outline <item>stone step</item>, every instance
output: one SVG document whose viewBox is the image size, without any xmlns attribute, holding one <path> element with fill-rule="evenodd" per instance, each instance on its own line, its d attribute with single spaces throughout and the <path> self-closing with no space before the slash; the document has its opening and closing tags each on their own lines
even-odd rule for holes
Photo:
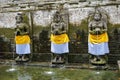
<svg viewBox="0 0 120 80">
<path fill-rule="evenodd" d="M 68 63 L 89 63 L 89 54 L 83 54 L 73 53 L 69 53 L 68 56 Z M 50 62 L 52 57 L 51 53 L 32 53 L 31 56 L 31 61 L 44 62 Z M 108 57 L 108 64 L 113 64 L 117 65 L 117 61 L 120 60 L 120 54 L 109 54 Z M 11 53 L 4 53 L 6 54 L 1 57 L 1 58 L 6 60 L 7 59 L 13 59 L 14 60 L 17 55 L 15 53 L 14 55 Z"/>
</svg>

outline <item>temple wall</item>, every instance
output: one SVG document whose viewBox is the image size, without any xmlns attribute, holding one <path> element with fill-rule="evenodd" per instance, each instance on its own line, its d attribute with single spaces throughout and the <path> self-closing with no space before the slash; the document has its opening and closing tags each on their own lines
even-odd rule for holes
<svg viewBox="0 0 120 80">
<path fill-rule="evenodd" d="M 81 24 L 81 21 L 87 18 L 88 16 L 89 11 L 91 11 L 95 9 L 91 7 L 86 7 L 84 8 L 76 8 L 68 9 L 69 13 L 69 22 L 73 24 Z M 46 10 L 42 11 L 44 10 L 40 10 L 38 11 L 34 11 L 34 12 L 33 16 L 34 14 L 33 20 L 35 25 L 39 25 L 46 26 L 50 24 L 52 20 L 53 15 L 55 11 L 56 10 L 47 11 L 49 10 L 44 11 Z M 16 24 L 15 17 L 17 13 L 18 12 L 13 12 L 11 13 L 0 13 L 0 27 L 5 27 L 9 28 L 11 27 L 15 27 L 15 22 Z M 105 9 L 107 11 L 108 15 L 110 18 L 110 20 L 109 18 L 110 23 L 115 24 L 119 24 L 120 22 L 120 7 L 117 8 L 116 6 L 106 6 L 101 8 Z"/>
<path fill-rule="evenodd" d="M 51 2 L 47 1 L 48 0 L 43 0 L 43 2 L 38 0 L 27 0 L 23 3 L 22 1 L 24 0 L 0 0 L 0 40 L 2 40 L 0 44 L 0 45 L 4 45 L 0 50 L 0 56 L 2 52 L 13 52 L 15 43 L 10 41 L 14 41 L 14 31 L 16 20 L 15 22 L 15 17 L 18 12 L 22 12 L 26 13 L 27 16 L 29 21 L 28 20 L 30 26 L 31 32 L 31 38 L 32 42 L 31 47 L 32 49 L 30 50 L 34 53 L 33 56 L 34 57 L 33 60 L 36 61 L 43 61 L 47 60 L 49 61 L 51 56 L 50 47 L 50 41 L 48 36 L 50 31 L 50 23 L 52 22 L 53 14 L 55 13 L 57 4 L 62 3 L 65 3 L 64 7 L 67 8 L 69 18 L 68 22 L 69 20 L 68 26 L 69 24 L 69 29 L 68 33 L 70 38 L 69 49 L 70 47 L 70 53 L 68 57 L 69 57 L 69 62 L 88 62 L 88 33 L 87 24 L 88 26 L 87 20 L 89 12 L 94 10 L 95 5 L 99 4 L 106 12 L 109 18 L 108 30 L 109 40 L 110 55 L 109 56 L 109 63 L 116 63 L 120 58 L 120 53 L 119 55 L 120 49 L 120 7 L 119 3 L 120 4 L 119 0 L 115 0 L 119 2 L 110 2 L 114 0 L 104 0 L 103 2 L 94 0 L 83 0 L 83 2 L 80 2 L 80 0 L 64 0 L 61 2 L 61 0 L 56 0 L 56 2 L 53 1 L 55 0 L 51 0 Z M 8 56 L 6 55 L 7 58 L 12 58 L 12 54 L 11 56 Z M 34 20 L 33 21 L 33 26 L 31 26 L 32 24 L 31 20 Z M 10 38 L 10 39 L 5 38 L 6 36 Z M 30 16 L 31 14 L 29 13 L 32 13 L 32 18 Z M 67 4 L 64 1 L 68 1 Z M 44 32 L 45 30 L 45 33 L 42 33 L 42 31 Z M 76 35 L 78 36 L 76 39 Z M 39 3 L 36 2 L 39 1 Z M 42 39 L 40 38 L 41 36 L 42 38 Z M 4 28 L 6 29 L 1 29 Z"/>
</svg>

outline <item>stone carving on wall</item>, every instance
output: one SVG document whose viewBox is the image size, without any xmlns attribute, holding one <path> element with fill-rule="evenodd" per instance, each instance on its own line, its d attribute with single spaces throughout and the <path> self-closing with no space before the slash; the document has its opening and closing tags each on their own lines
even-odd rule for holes
<svg viewBox="0 0 120 80">
<path fill-rule="evenodd" d="M 23 15 L 24 17 L 24 14 L 22 13 L 18 13 L 16 17 L 15 16 L 16 21 L 15 36 L 16 50 L 16 54 L 19 56 L 14 60 L 19 61 L 28 61 L 29 59 L 29 57 L 27 56 L 26 58 L 26 55 L 28 55 L 31 53 L 30 50 L 31 52 L 30 47 L 30 43 L 29 30 L 29 26 L 25 23 L 24 22 L 23 18 L 24 19 Z"/>
<path fill-rule="evenodd" d="M 66 60 L 65 53 L 69 53 L 69 49 L 68 45 L 69 39 L 67 33 L 68 27 L 66 23 L 63 19 L 66 19 L 62 17 L 64 16 L 62 13 L 60 9 L 58 9 L 53 16 L 53 22 L 51 24 L 51 51 L 53 54 L 53 58 L 52 63 L 62 63 L 66 62 Z"/>
<path fill-rule="evenodd" d="M 88 53 L 89 53 L 91 54 L 90 61 L 92 64 L 106 64 L 107 62 L 106 55 L 109 53 L 108 42 L 109 41 L 107 31 L 107 15 L 105 11 L 103 9 L 99 8 L 95 8 L 95 11 L 92 13 L 90 13 L 88 20 L 89 23 L 88 24 L 89 33 L 88 40 Z"/>
</svg>

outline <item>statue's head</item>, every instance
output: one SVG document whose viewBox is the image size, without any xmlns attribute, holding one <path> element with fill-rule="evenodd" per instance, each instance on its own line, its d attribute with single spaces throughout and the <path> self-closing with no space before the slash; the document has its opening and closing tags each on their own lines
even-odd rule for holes
<svg viewBox="0 0 120 80">
<path fill-rule="evenodd" d="M 58 23 L 59 22 L 62 20 L 62 17 L 59 11 L 56 11 L 56 12 L 53 18 L 53 21 Z"/>
<path fill-rule="evenodd" d="M 15 16 L 16 22 L 16 23 L 20 23 L 24 20 L 23 19 L 22 13 L 18 13 L 16 17 Z"/>
<path fill-rule="evenodd" d="M 98 21 L 101 20 L 102 15 L 100 14 L 102 13 L 95 13 L 94 16 L 94 20 Z"/>
</svg>

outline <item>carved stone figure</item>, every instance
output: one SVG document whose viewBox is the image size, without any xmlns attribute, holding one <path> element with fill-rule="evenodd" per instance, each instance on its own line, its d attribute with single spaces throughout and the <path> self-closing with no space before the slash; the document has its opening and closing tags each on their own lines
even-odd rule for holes
<svg viewBox="0 0 120 80">
<path fill-rule="evenodd" d="M 61 15 L 59 11 L 56 11 L 55 15 L 54 13 L 53 21 L 51 25 L 51 53 L 52 51 L 53 55 L 55 55 L 55 56 L 52 62 L 64 62 L 64 53 L 68 53 L 69 51 L 68 44 L 69 40 L 68 36 L 66 32 L 67 32 L 67 28 L 65 22 L 64 23 Z"/>
<path fill-rule="evenodd" d="M 18 13 L 16 17 L 16 22 L 15 35 L 16 51 L 16 52 L 18 55 L 18 57 L 14 60 L 19 61 L 27 61 L 28 60 L 28 56 L 26 59 L 25 56 L 26 54 L 30 54 L 30 41 L 29 32 L 29 28 L 27 24 L 23 22 L 23 14 L 22 13 Z"/>
<path fill-rule="evenodd" d="M 93 20 L 90 21 L 88 25 L 89 32 L 88 41 L 88 53 L 89 53 L 91 54 L 90 61 L 95 64 L 106 64 L 107 60 L 106 58 L 106 54 L 109 53 L 108 43 L 109 39 L 108 41 L 107 26 L 107 22 L 103 20 L 102 16 L 103 17 L 101 12 L 98 10 L 97 9 L 93 15 Z M 104 58 L 102 57 L 103 55 L 104 57 Z"/>
</svg>

